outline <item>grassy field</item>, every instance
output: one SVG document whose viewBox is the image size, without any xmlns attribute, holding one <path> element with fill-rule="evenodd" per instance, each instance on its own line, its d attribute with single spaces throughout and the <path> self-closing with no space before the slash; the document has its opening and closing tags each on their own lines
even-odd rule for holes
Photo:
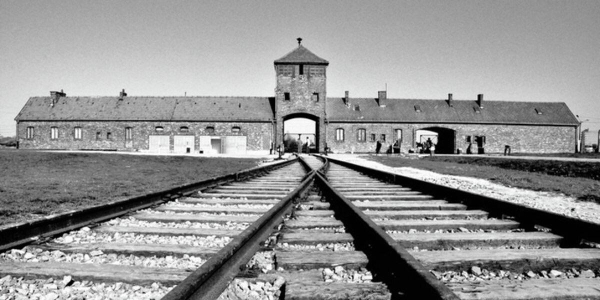
<svg viewBox="0 0 600 300">
<path fill-rule="evenodd" d="M 419 159 L 410 159 L 388 156 L 369 156 L 370 159 L 392 167 L 410 167 L 423 169 L 443 174 L 473 177 L 489 180 L 507 186 L 516 187 L 539 191 L 549 191 L 562 193 L 576 198 L 582 201 L 592 201 L 600 203 L 600 163 L 568 162 L 509 160 L 488 158 L 452 157 L 426 157 Z"/>
<path fill-rule="evenodd" d="M 173 156 L 147 156 L 95 153 L 66 153 L 5 150 L 0 152 L 0 227 L 6 224 L 36 219 L 43 216 L 96 205 L 112 201 L 163 190 L 179 185 L 195 182 L 257 166 L 259 159 L 233 158 L 208 158 Z"/>
<path fill-rule="evenodd" d="M 588 158 L 593 159 L 599 159 L 600 157 L 600 153 L 596 153 L 594 152 L 592 153 L 567 153 L 545 154 L 541 154 L 519 153 L 513 155 L 523 156 L 544 157 L 559 157 L 576 158 L 580 158 L 584 159 Z"/>
<path fill-rule="evenodd" d="M 482 166 L 489 166 L 496 167 L 508 170 L 518 170 L 536 173 L 566 177 L 570 177 L 587 178 L 596 180 L 600 180 L 600 163 L 568 161 L 534 160 L 512 159 L 503 158 L 483 157 L 443 156 L 425 158 L 432 161 L 475 165 Z"/>
</svg>

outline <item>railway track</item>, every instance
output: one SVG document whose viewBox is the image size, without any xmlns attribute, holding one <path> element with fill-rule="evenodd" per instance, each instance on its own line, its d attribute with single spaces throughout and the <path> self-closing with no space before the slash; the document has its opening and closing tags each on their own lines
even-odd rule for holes
<svg viewBox="0 0 600 300">
<path fill-rule="evenodd" d="M 600 238 L 599 226 L 585 222 L 532 209 L 508 204 L 502 201 L 459 192 L 429 184 L 363 168 L 358 170 L 350 164 L 344 163 L 345 167 L 339 164 L 331 164 L 326 174 L 331 185 L 344 197 L 351 202 L 397 243 L 402 247 L 428 272 L 445 285 L 438 288 L 441 298 L 454 299 L 600 299 L 600 250 L 597 246 Z M 406 186 L 397 184 L 406 182 Z"/>
<path fill-rule="evenodd" d="M 26 237 L 16 238 L 0 247 L 13 248 L 0 255 L 0 299 L 144 298 L 149 299 L 343 299 L 600 299 L 600 249 L 593 247 L 599 244 L 600 226 L 448 188 L 339 161 L 325 164 L 313 156 L 302 156 L 300 161 L 276 170 L 233 175 L 227 180 L 220 179 L 160 195 L 144 209 L 111 220 L 108 213 L 105 222 L 81 221 L 89 226 L 63 225 L 80 229 L 50 238 L 41 238 L 24 248 L 17 247 Z M 45 235 L 55 234 L 58 229 L 50 227 Z"/>
<path fill-rule="evenodd" d="M 0 254 L 0 299 L 121 299 L 132 298 L 159 299 L 169 292 L 177 291 L 173 287 L 182 282 L 213 257 L 218 256 L 221 250 L 228 247 L 261 217 L 285 198 L 294 197 L 308 171 L 299 162 L 289 165 L 246 181 L 233 181 L 224 185 L 213 183 L 203 190 L 188 192 L 188 197 L 167 197 L 175 200 L 163 203 L 97 224 L 92 224 L 54 237 L 42 238 L 23 248 L 14 248 Z M 53 232 L 51 222 L 48 231 Z"/>
</svg>

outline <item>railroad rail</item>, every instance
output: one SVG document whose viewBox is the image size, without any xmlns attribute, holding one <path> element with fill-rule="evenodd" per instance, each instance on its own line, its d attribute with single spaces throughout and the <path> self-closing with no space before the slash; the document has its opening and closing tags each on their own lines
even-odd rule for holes
<svg viewBox="0 0 600 300">
<path fill-rule="evenodd" d="M 386 244 L 395 245 L 396 253 L 390 250 L 388 258 L 398 256 L 399 270 L 405 270 L 398 275 L 410 283 L 405 292 L 413 298 L 419 298 L 419 293 L 428 292 L 427 298 L 448 299 L 600 299 L 600 225 L 471 193 L 357 165 L 340 160 L 330 159 L 331 164 L 326 175 L 332 188 L 328 193 L 339 193 L 338 200 L 353 204 L 346 209 L 350 224 L 368 223 L 367 226 L 356 225 L 358 236 L 379 251 L 386 248 Z"/>
<path fill-rule="evenodd" d="M 237 268 L 250 259 L 260 241 L 266 238 L 274 225 L 289 208 L 293 200 L 303 194 L 308 185 L 308 169 L 293 159 L 228 175 L 162 192 L 64 214 L 0 230 L 0 248 L 6 252 L 0 254 L 0 298 L 7 294 L 17 297 L 36 298 L 48 293 L 59 297 L 58 289 L 68 290 L 84 298 L 108 298 L 133 291 L 130 295 L 134 298 L 143 294 L 151 298 L 171 290 L 166 298 L 183 299 L 194 297 L 199 288 L 211 298 L 217 297 L 209 292 L 223 284 L 214 282 L 215 277 L 222 283 L 227 276 L 214 271 L 227 270 L 223 266 Z M 199 279 L 211 277 L 210 284 L 199 285 Z M 91 288 L 100 292 L 92 295 L 84 293 Z M 242 257 L 232 259 L 231 253 Z M 142 286 L 152 286 L 144 291 Z"/>
<path fill-rule="evenodd" d="M 30 233 L 9 236 L 17 231 L 0 232 L 6 253 L 0 255 L 0 277 L 8 275 L 38 278 L 67 278 L 59 286 L 66 287 L 83 280 L 98 282 L 128 282 L 128 290 L 151 285 L 163 299 L 521 299 L 600 299 L 600 249 L 595 248 L 600 242 L 600 226 L 590 223 L 454 189 L 321 156 L 303 156 L 266 169 L 257 169 L 149 196 L 145 201 L 135 200 L 121 212 L 113 203 L 105 214 L 92 214 L 88 220 L 79 212 L 59 216 L 60 226 L 49 220 L 26 226 Z M 115 257 L 141 261 L 144 267 L 109 265 Z M 140 244 L 140 236 L 151 237 L 150 243 Z M 77 221 L 69 222 L 69 215 L 77 215 Z M 75 262 L 55 261 L 67 257 Z"/>
</svg>

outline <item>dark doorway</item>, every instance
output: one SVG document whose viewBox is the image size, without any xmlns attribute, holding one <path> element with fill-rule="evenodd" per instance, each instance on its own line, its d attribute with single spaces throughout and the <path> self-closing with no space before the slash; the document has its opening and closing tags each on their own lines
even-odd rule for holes
<svg viewBox="0 0 600 300">
<path fill-rule="evenodd" d="M 452 129 L 440 127 L 430 127 L 426 128 L 422 128 L 422 130 L 430 131 L 437 133 L 437 140 L 435 152 L 442 154 L 451 154 L 455 153 L 456 149 L 455 144 L 455 138 L 456 132 Z"/>
</svg>

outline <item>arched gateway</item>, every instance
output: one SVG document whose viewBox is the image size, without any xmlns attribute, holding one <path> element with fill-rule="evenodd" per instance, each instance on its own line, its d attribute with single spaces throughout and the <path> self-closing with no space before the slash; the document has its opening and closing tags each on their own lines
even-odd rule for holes
<svg viewBox="0 0 600 300">
<path fill-rule="evenodd" d="M 300 113 L 294 113 L 283 117 L 283 143 L 285 152 L 301 152 L 305 153 L 309 151 L 312 153 L 317 151 L 321 142 L 319 138 L 319 117 L 310 114 Z"/>
</svg>

